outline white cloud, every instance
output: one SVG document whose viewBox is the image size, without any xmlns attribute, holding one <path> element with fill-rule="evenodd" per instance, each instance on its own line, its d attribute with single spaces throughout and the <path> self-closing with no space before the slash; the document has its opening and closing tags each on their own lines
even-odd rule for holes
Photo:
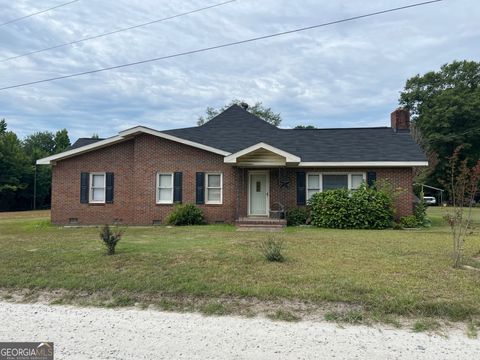
<svg viewBox="0 0 480 360">
<path fill-rule="evenodd" d="M 273 39 L 106 72 L 0 92 L 0 117 L 6 117 L 11 129 L 24 136 L 34 131 L 67 128 L 73 138 L 97 133 L 106 137 L 128 127 L 141 124 L 159 129 L 193 126 L 207 106 L 221 106 L 233 98 L 241 98 L 251 102 L 261 101 L 283 116 L 285 128 L 304 123 L 327 127 L 388 125 L 389 112 L 396 107 L 398 96 L 407 78 L 426 71 L 438 69 L 442 64 L 457 59 L 478 59 L 480 31 L 474 13 L 480 9 L 480 4 L 476 0 L 448 1 Z M 151 58 L 362 14 L 408 4 L 403 0 L 379 0 L 366 2 L 305 0 L 301 2 L 239 0 L 234 3 L 134 30 L 7 62 L 0 63 L 0 82 L 2 86 Z M 197 0 L 188 2 L 107 0 L 99 2 L 81 1 L 0 29 L 0 57 L 6 57 L 146 21 L 171 15 L 216 3 Z M 6 4 L 0 16 L 0 22 L 38 10 L 31 1 L 20 0 Z"/>
</svg>

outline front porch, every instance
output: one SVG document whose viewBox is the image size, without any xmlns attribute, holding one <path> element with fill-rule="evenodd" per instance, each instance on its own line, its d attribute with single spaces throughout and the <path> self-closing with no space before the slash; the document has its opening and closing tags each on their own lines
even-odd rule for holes
<svg viewBox="0 0 480 360">
<path fill-rule="evenodd" d="M 233 165 L 236 169 L 238 175 L 237 198 L 236 224 L 239 229 L 280 229 L 286 226 L 286 211 L 296 204 L 295 169 L 299 162 L 299 158 L 267 144 L 260 143 L 226 157 L 225 162 Z"/>
<path fill-rule="evenodd" d="M 280 229 L 286 226 L 286 212 L 296 204 L 295 172 L 294 169 L 280 168 L 241 168 L 237 168 L 238 178 L 237 197 L 236 226 L 240 229 Z"/>
</svg>

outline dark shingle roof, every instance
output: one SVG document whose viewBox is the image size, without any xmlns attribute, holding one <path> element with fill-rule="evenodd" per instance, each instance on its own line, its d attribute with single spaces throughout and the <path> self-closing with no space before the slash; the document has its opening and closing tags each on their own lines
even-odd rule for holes
<svg viewBox="0 0 480 360">
<path fill-rule="evenodd" d="M 104 139 L 97 138 L 99 139 L 91 138 L 79 138 L 75 143 L 70 146 L 67 150 L 70 150 L 85 146 L 99 141 Z"/>
<path fill-rule="evenodd" d="M 234 105 L 202 126 L 164 131 L 162 132 L 233 153 L 260 142 L 266 143 L 300 157 L 303 162 L 345 162 L 368 161 L 426 161 L 426 157 L 409 133 L 395 133 L 390 127 L 364 128 L 310 129 L 280 129 L 263 121 L 237 105 Z"/>
</svg>

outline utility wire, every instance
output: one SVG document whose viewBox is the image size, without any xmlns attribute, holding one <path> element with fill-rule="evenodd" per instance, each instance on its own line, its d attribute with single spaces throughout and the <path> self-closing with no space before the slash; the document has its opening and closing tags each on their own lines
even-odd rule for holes
<svg viewBox="0 0 480 360">
<path fill-rule="evenodd" d="M 68 5 L 79 1 L 81 0 L 74 0 L 68 2 L 57 5 L 37 12 L 14 19 L 8 21 L 3 23 L 0 23 L 0 27 L 14 23 L 30 17 L 32 17 L 49 11 Z"/>
<path fill-rule="evenodd" d="M 59 48 L 83 42 L 90 40 L 99 38 L 118 33 L 142 27 L 157 23 L 176 18 L 195 13 L 207 10 L 213 8 L 228 4 L 237 1 L 235 0 L 230 0 L 224 2 L 200 8 L 186 12 L 163 18 L 139 24 L 103 33 L 95 35 L 90 36 L 69 42 L 64 43 L 41 49 L 25 53 L 2 59 L 0 59 L 0 62 L 4 62 L 15 59 Z"/>
<path fill-rule="evenodd" d="M 65 75 L 34 81 L 12 85 L 0 88 L 0 91 L 15 88 L 23 87 L 36 84 L 48 82 L 91 74 L 106 71 L 133 66 L 183 56 L 214 50 L 257 41 L 281 36 L 327 26 L 351 21 L 406 9 L 439 2 L 443 0 L 433 0 L 389 9 L 366 14 L 320 24 L 295 29 L 257 37 L 237 41 L 189 51 L 163 56 L 114 66 L 102 68 L 76 73 Z"/>
</svg>

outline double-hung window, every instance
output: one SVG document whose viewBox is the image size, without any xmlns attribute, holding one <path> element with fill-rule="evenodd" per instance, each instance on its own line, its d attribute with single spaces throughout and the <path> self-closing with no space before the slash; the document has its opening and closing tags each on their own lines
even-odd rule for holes
<svg viewBox="0 0 480 360">
<path fill-rule="evenodd" d="M 173 182 L 173 173 L 157 173 L 157 190 L 156 199 L 157 204 L 173 204 L 173 189 L 174 191 Z"/>
<path fill-rule="evenodd" d="M 357 190 L 365 180 L 365 174 L 361 173 L 308 173 L 307 176 L 307 184 L 306 182 L 307 199 L 311 198 L 313 194 L 324 191 L 343 188 L 353 190 Z"/>
<path fill-rule="evenodd" d="M 350 189 L 355 190 L 359 189 L 362 184 L 365 180 L 365 178 L 364 174 L 360 174 L 350 174 Z"/>
<path fill-rule="evenodd" d="M 308 173 L 307 178 L 307 199 L 310 199 L 312 196 L 314 194 L 321 191 L 321 174 L 317 173 Z"/>
<path fill-rule="evenodd" d="M 208 173 L 204 176 L 206 176 L 206 185 L 205 190 L 206 194 L 205 199 L 206 197 L 206 204 L 222 204 L 223 198 L 223 177 L 221 173 Z"/>
<path fill-rule="evenodd" d="M 106 178 L 106 173 L 90 173 L 90 177 L 89 182 L 90 184 L 89 195 L 90 193 L 89 200 L 90 203 L 105 203 Z"/>
</svg>

